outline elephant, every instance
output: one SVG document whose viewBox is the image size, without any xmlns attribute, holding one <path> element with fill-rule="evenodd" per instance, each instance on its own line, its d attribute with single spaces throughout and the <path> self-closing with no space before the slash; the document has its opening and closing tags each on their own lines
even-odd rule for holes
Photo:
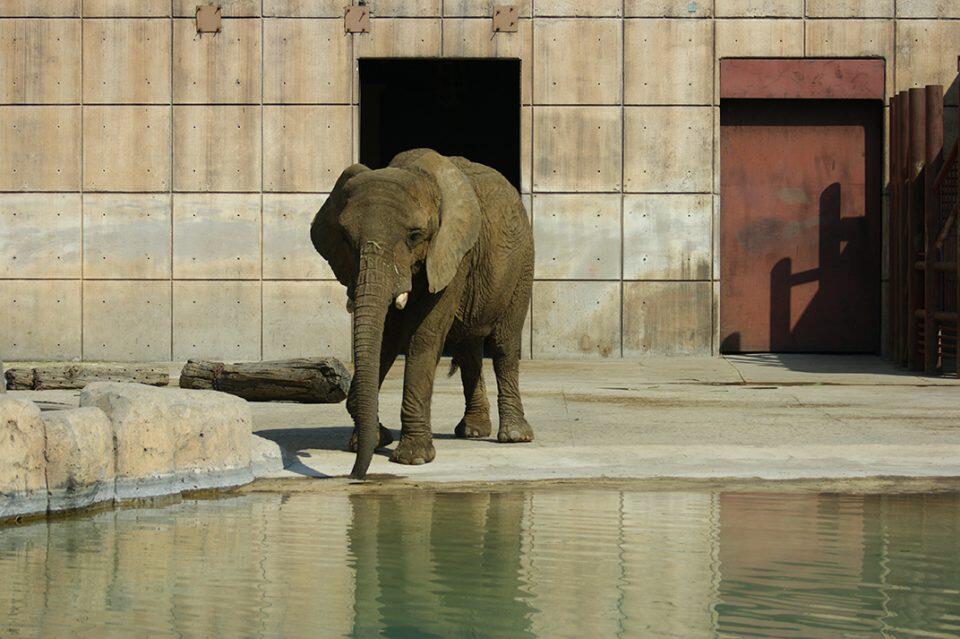
<svg viewBox="0 0 960 639">
<path fill-rule="evenodd" d="M 491 422 L 482 374 L 482 359 L 486 351 L 492 358 L 498 386 L 499 428 L 497 438 L 499 442 L 527 442 L 533 440 L 533 430 L 525 418 L 519 391 L 521 336 L 531 294 L 534 255 L 532 231 L 517 190 L 496 170 L 460 157 L 445 157 L 430 149 L 413 149 L 397 154 L 386 168 L 372 170 L 359 163 L 345 169 L 311 224 L 311 241 L 346 289 L 348 310 L 352 312 L 354 371 L 346 406 L 355 426 L 347 449 L 357 452 L 351 476 L 364 479 L 375 450 L 392 443 L 392 435 L 379 421 L 378 405 L 380 385 L 398 355 L 405 354 L 400 440 L 390 459 L 401 464 L 423 464 L 434 460 L 430 410 L 435 374 L 445 346 L 453 356 L 451 374 L 459 367 L 466 407 L 454 434 L 470 439 L 490 436 Z"/>
</svg>

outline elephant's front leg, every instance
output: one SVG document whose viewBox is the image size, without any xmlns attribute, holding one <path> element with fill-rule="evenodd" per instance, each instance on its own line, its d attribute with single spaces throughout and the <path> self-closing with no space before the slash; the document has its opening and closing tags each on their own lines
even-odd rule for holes
<svg viewBox="0 0 960 639">
<path fill-rule="evenodd" d="M 405 361 L 403 395 L 401 411 L 401 440 L 391 456 L 391 461 L 405 464 L 418 465 L 428 463 L 434 459 L 435 451 L 432 442 L 432 436 L 430 412 L 433 387 L 437 367 L 442 349 L 443 337 L 426 331 L 417 331 L 411 339 Z"/>
<path fill-rule="evenodd" d="M 428 463 L 434 459 L 435 451 L 432 442 L 431 417 L 431 403 L 435 375 L 446 337 L 452 325 L 458 299 L 456 287 L 449 287 L 436 304 L 428 310 L 410 338 L 405 361 L 403 397 L 401 411 L 401 440 L 391 456 L 391 461 L 406 464 L 416 465 Z"/>
</svg>

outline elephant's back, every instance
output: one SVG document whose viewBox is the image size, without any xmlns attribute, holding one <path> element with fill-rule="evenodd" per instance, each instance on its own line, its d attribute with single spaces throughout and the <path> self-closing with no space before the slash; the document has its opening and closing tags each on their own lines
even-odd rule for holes
<svg viewBox="0 0 960 639">
<path fill-rule="evenodd" d="M 454 156 L 451 160 L 471 182 L 480 202 L 486 223 L 494 234 L 501 234 L 506 238 L 511 238 L 524 243 L 532 236 L 528 219 L 519 192 L 500 172 L 488 166 L 473 162 L 464 157 Z"/>
</svg>

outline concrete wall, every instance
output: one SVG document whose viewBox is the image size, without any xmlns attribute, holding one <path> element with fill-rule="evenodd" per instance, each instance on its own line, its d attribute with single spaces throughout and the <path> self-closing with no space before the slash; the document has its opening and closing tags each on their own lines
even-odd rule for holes
<svg viewBox="0 0 960 639">
<path fill-rule="evenodd" d="M 538 254 L 526 356 L 541 357 L 632 357 L 650 353 L 711 353 L 717 348 L 718 59 L 725 56 L 883 56 L 888 62 L 888 90 L 954 81 L 960 33 L 960 3 L 924 0 L 523 0 L 518 34 L 490 34 L 490 0 L 372 0 L 372 33 L 344 35 L 341 0 L 223 0 L 223 33 L 198 37 L 193 22 L 194 0 L 5 0 L 0 6 L 0 303 L 0 357 L 14 359 L 162 360 L 195 357 L 254 359 L 325 353 L 349 357 L 349 322 L 342 288 L 308 242 L 307 224 L 342 168 L 358 157 L 356 59 L 366 56 L 509 56 L 523 59 L 522 185 L 532 216 Z M 956 115 L 956 87 L 948 93 L 949 117 Z"/>
</svg>

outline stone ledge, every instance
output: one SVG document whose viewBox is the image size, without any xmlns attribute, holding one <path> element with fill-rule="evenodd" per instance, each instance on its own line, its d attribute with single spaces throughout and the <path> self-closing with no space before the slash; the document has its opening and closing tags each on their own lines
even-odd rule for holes
<svg viewBox="0 0 960 639">
<path fill-rule="evenodd" d="M 50 411 L 42 414 L 45 432 L 46 486 L 48 498 L 47 511 L 52 512 L 74 510 L 95 504 L 115 500 L 115 462 L 112 424 L 104 412 L 98 408 L 87 407 L 68 410 Z"/>
<path fill-rule="evenodd" d="M 32 402 L 0 396 L 0 520 L 15 517 L 46 512 L 47 507 L 44 426 L 39 408 Z"/>
<path fill-rule="evenodd" d="M 254 477 L 275 474 L 283 469 L 285 456 L 279 445 L 252 434 L 253 426 L 250 408 L 246 400 L 216 391 L 157 388 L 133 383 L 99 382 L 88 385 L 80 395 L 80 408 L 42 412 L 33 401 L 0 395 L 0 520 L 80 509 L 100 503 L 145 499 L 203 490 L 231 488 L 249 483 Z"/>
</svg>

